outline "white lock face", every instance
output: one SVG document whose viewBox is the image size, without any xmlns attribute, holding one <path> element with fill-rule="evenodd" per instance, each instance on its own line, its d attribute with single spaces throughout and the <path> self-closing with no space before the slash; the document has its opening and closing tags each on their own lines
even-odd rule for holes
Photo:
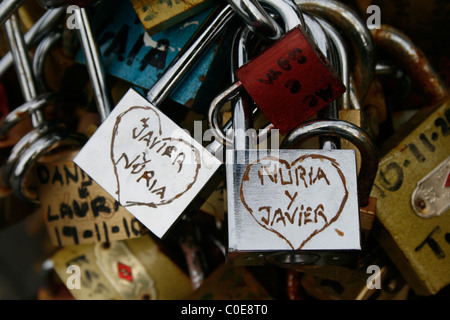
<svg viewBox="0 0 450 320">
<path fill-rule="evenodd" d="M 281 150 L 268 151 L 256 150 L 229 151 L 226 159 L 234 159 L 227 162 L 227 174 L 229 217 L 229 252 L 253 252 L 293 250 L 360 250 L 360 231 L 355 154 L 353 150 Z"/>
<path fill-rule="evenodd" d="M 131 213 L 144 225 L 158 237 L 163 236 L 198 194 L 220 166 L 221 162 L 207 151 L 187 133 L 134 90 L 130 89 L 75 158 L 74 162 Z"/>
</svg>

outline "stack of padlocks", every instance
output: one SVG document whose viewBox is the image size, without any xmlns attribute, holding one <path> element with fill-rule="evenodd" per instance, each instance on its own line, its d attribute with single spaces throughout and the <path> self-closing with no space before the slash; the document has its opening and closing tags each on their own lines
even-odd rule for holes
<svg viewBox="0 0 450 320">
<path fill-rule="evenodd" d="M 419 1 L 413 6 L 387 1 L 283 0 L 208 0 L 186 1 L 128 0 L 107 1 L 3 0 L 0 4 L 2 31 L 0 94 L 1 199 L 0 226 L 5 231 L 33 216 L 34 228 L 45 223 L 45 246 L 39 261 L 39 274 L 44 276 L 35 296 L 39 299 L 193 299 L 343 299 L 415 299 L 448 295 L 450 243 L 450 115 L 445 80 L 448 50 L 435 34 L 415 33 L 416 23 L 446 25 L 450 5 L 439 1 Z M 416 35 L 413 42 L 405 33 Z"/>
</svg>

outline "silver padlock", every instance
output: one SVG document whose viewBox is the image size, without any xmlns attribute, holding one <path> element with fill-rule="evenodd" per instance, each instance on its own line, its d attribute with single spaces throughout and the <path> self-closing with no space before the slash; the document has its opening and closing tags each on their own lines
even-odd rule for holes
<svg viewBox="0 0 450 320">
<path fill-rule="evenodd" d="M 354 151 L 336 150 L 276 150 L 261 152 L 263 150 L 230 150 L 227 156 L 227 181 L 228 187 L 229 243 L 228 258 L 231 263 L 243 265 L 259 265 L 270 263 L 286 267 L 307 265 L 346 264 L 354 259 L 347 255 L 348 250 L 360 250 L 359 227 L 359 212 L 358 199 L 364 204 L 367 200 L 367 189 L 362 182 L 360 188 L 365 191 L 358 195 L 356 165 Z M 288 136 L 284 146 L 296 144 L 313 136 L 328 135 L 345 137 L 357 145 L 370 158 L 358 181 L 373 181 L 377 163 L 376 151 L 368 136 L 359 128 L 348 123 L 340 121 L 317 121 L 302 125 Z"/>
<path fill-rule="evenodd" d="M 210 194 L 220 178 L 218 174 L 221 162 L 207 151 L 204 147 L 159 110 L 161 103 L 183 78 L 202 53 L 230 21 L 235 12 L 229 5 L 221 6 L 214 10 L 168 68 L 146 95 L 147 99 L 133 89 L 129 90 L 83 148 L 74 159 L 75 163 L 132 214 L 156 236 L 162 238 L 184 213 L 200 207 L 201 203 L 197 200 Z"/>
<path fill-rule="evenodd" d="M 373 182 L 378 164 L 375 149 L 370 139 L 359 127 L 343 121 L 327 121 L 316 120 L 301 125 L 288 136 L 282 146 L 292 146 L 313 136 L 330 135 L 345 138 L 356 144 L 363 155 L 364 161 L 357 181 L 355 154 L 353 150 L 299 150 L 289 149 L 271 150 L 263 155 L 257 150 L 231 151 L 230 159 L 239 159 L 242 163 L 229 164 L 227 179 L 229 201 L 228 205 L 229 225 L 229 246 L 228 259 L 236 264 L 257 265 L 272 263 L 281 266 L 291 266 L 337 264 L 346 264 L 353 259 L 347 256 L 348 251 L 360 250 L 359 205 L 363 206 L 368 200 L 370 189 L 367 185 Z"/>
</svg>

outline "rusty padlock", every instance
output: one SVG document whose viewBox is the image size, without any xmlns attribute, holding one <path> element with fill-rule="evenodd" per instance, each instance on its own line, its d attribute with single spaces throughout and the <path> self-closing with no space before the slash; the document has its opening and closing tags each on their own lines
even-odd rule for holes
<svg viewBox="0 0 450 320">
<path fill-rule="evenodd" d="M 382 147 L 382 158 L 372 194 L 378 199 L 377 208 L 377 221 L 373 230 L 376 237 L 416 294 L 421 296 L 437 294 L 441 289 L 450 284 L 450 270 L 448 266 L 449 256 L 448 252 L 449 244 L 450 217 L 448 210 L 448 175 L 449 135 L 450 113 L 447 88 L 439 79 L 422 51 L 404 33 L 389 26 L 382 26 L 380 30 L 373 30 L 374 40 L 380 50 L 386 50 L 411 77 L 414 81 L 423 84 L 422 88 L 431 95 L 430 106 L 425 106 L 406 125 L 387 140 Z"/>
</svg>

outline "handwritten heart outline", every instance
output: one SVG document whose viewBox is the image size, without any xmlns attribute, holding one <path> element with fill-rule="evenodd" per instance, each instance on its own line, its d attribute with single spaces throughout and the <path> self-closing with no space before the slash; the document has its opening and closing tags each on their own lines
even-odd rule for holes
<svg viewBox="0 0 450 320">
<path fill-rule="evenodd" d="M 349 193 L 346 184 L 346 180 L 344 175 L 340 169 L 336 159 L 318 154 L 308 154 L 295 159 L 290 165 L 288 161 L 272 156 L 268 156 L 254 161 L 248 165 L 241 180 L 240 193 L 240 200 L 246 209 L 260 226 L 269 231 L 274 233 L 283 240 L 294 250 L 301 250 L 312 238 L 326 229 L 339 218 L 344 208 L 349 196 Z M 309 158 L 327 160 L 331 162 L 331 164 L 336 170 L 342 182 L 345 192 L 338 211 L 329 222 L 320 229 L 316 230 L 301 243 L 298 248 L 295 248 L 289 240 L 282 234 L 276 230 L 268 227 L 260 222 L 253 214 L 253 209 L 248 204 L 245 199 L 244 192 L 244 182 L 249 182 L 250 178 L 249 174 L 252 166 L 264 161 L 270 160 L 271 161 L 277 161 L 285 166 L 289 170 L 296 165 L 295 164 Z"/>
<path fill-rule="evenodd" d="M 128 109 L 120 114 L 116 117 L 116 121 L 114 125 L 112 134 L 111 138 L 110 155 L 111 160 L 113 164 L 114 172 L 116 178 L 117 188 L 116 195 L 117 193 L 118 201 L 123 207 L 140 206 L 147 206 L 153 208 L 157 208 L 158 206 L 170 204 L 175 200 L 179 198 L 184 194 L 190 190 L 197 180 L 201 166 L 200 156 L 200 152 L 195 146 L 181 138 L 162 138 L 161 141 L 177 141 L 183 143 L 189 147 L 194 151 L 195 158 L 197 164 L 195 170 L 195 175 L 192 182 L 180 193 L 167 200 L 165 200 L 157 205 L 153 202 L 132 202 L 122 203 L 120 193 L 120 181 L 115 160 L 114 149 L 116 136 L 119 134 L 119 126 L 121 121 L 124 116 L 133 111 L 139 109 L 147 111 L 152 111 L 156 116 L 158 120 L 158 129 L 160 136 L 162 135 L 161 120 L 159 115 L 152 107 L 148 106 L 133 106 Z"/>
</svg>

